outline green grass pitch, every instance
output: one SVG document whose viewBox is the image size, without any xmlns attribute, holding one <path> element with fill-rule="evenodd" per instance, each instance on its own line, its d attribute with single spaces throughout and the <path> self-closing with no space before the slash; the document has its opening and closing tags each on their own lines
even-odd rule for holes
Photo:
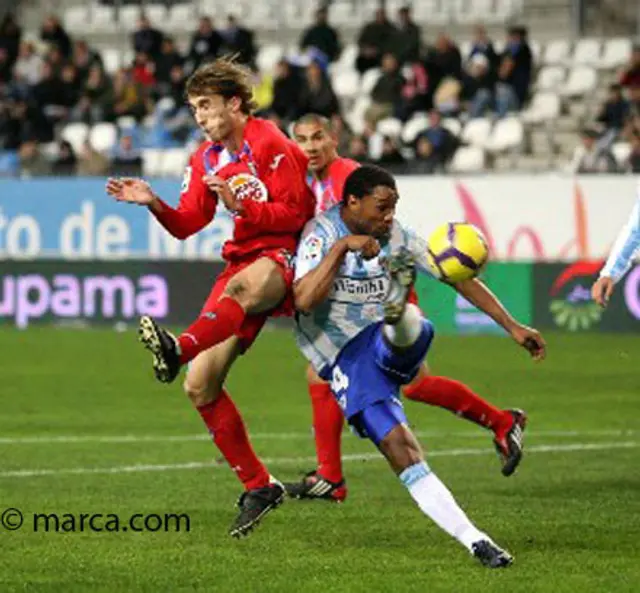
<svg viewBox="0 0 640 593">
<path fill-rule="evenodd" d="M 246 539 L 236 542 L 226 534 L 240 489 L 233 473 L 224 465 L 180 387 L 155 384 L 147 356 L 131 333 L 34 328 L 24 332 L 0 330 L 0 511 L 15 506 L 27 517 L 20 531 L 0 530 L 0 591 L 150 591 L 210 591 L 227 593 L 310 592 L 445 592 L 610 593 L 640 591 L 640 476 L 638 472 L 640 391 L 639 337 L 548 335 L 549 359 L 537 366 L 507 339 L 496 337 L 437 337 L 429 358 L 434 372 L 462 379 L 499 406 L 523 406 L 529 413 L 528 452 L 516 476 L 503 478 L 487 432 L 446 412 L 410 402 L 405 406 L 433 467 L 475 522 L 515 555 L 515 565 L 506 571 L 487 571 L 423 516 L 371 445 L 344 431 L 344 449 L 350 496 L 345 504 L 288 501 Z M 257 449 L 279 479 L 295 478 L 313 466 L 310 409 L 303 376 L 304 364 L 288 332 L 270 330 L 233 370 L 228 388 L 244 414 Z M 190 532 L 119 532 L 34 533 L 28 517 L 34 513 L 189 514 Z"/>
</svg>

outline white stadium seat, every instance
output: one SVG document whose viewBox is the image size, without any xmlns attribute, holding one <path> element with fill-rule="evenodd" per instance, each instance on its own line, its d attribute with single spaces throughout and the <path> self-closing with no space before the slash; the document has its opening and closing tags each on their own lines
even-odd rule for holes
<svg viewBox="0 0 640 593">
<path fill-rule="evenodd" d="M 359 96 L 356 100 L 352 109 L 346 117 L 347 124 L 355 134 L 363 134 L 365 127 L 364 115 L 372 102 L 370 97 L 366 96 Z"/>
<path fill-rule="evenodd" d="M 560 115 L 561 107 L 561 102 L 560 98 L 556 93 L 550 92 L 537 92 L 534 96 L 526 110 L 522 114 L 523 120 L 527 123 L 535 124 L 554 120 Z"/>
<path fill-rule="evenodd" d="M 420 112 L 413 115 L 412 118 L 405 123 L 401 136 L 402 140 L 405 144 L 412 144 L 421 132 L 429 128 L 430 125 L 429 116 L 425 113 Z"/>
<path fill-rule="evenodd" d="M 622 167 L 626 166 L 628 160 L 631 153 L 631 144 L 624 142 L 620 142 L 612 145 L 611 149 L 614 156 L 619 166 Z"/>
<path fill-rule="evenodd" d="M 115 12 L 113 6 L 105 6 L 98 4 L 93 4 L 91 8 L 91 18 L 90 27 L 93 32 L 113 32 L 116 26 L 115 17 Z"/>
<path fill-rule="evenodd" d="M 116 123 L 119 130 L 128 130 L 132 129 L 136 127 L 137 123 L 135 118 L 131 116 L 122 116 L 117 119 Z"/>
<path fill-rule="evenodd" d="M 468 60 L 473 44 L 472 40 L 465 40 L 459 43 L 459 48 L 463 63 Z"/>
<path fill-rule="evenodd" d="M 136 28 L 141 12 L 140 6 L 136 5 L 123 5 L 119 7 L 118 16 L 118 27 L 122 30 L 131 32 Z"/>
<path fill-rule="evenodd" d="M 566 63 L 569 56 L 570 46 L 568 41 L 564 39 L 557 39 L 549 42 L 546 46 L 543 57 L 543 63 L 550 65 L 557 65 Z"/>
<path fill-rule="evenodd" d="M 331 75 L 333 89 L 338 97 L 347 99 L 354 98 L 357 96 L 360 89 L 360 74 L 355 70 L 337 70 Z"/>
<path fill-rule="evenodd" d="M 119 50 L 115 48 L 105 48 L 101 53 L 101 55 L 106 73 L 111 75 L 115 73 L 120 67 L 121 63 L 121 55 Z"/>
<path fill-rule="evenodd" d="M 70 143 L 75 153 L 78 153 L 89 136 L 89 128 L 87 124 L 83 123 L 70 123 L 64 127 L 61 133 L 61 138 Z"/>
<path fill-rule="evenodd" d="M 334 67 L 338 70 L 344 70 L 349 71 L 354 70 L 358 53 L 358 48 L 356 44 L 350 44 L 345 46 L 340 55 Z"/>
<path fill-rule="evenodd" d="M 162 176 L 173 177 L 181 177 L 184 173 L 189 157 L 188 151 L 182 148 L 175 148 L 173 149 L 167 149 L 163 151 L 160 172 Z"/>
<path fill-rule="evenodd" d="M 65 10 L 64 19 L 64 25 L 67 30 L 72 33 L 81 33 L 87 30 L 87 25 L 90 21 L 90 13 L 89 6 L 79 5 L 77 6 L 71 6 Z"/>
<path fill-rule="evenodd" d="M 458 119 L 452 118 L 444 118 L 442 121 L 442 126 L 451 132 L 455 136 L 459 136 L 462 129 L 462 125 Z"/>
<path fill-rule="evenodd" d="M 284 49 L 281 45 L 271 44 L 270 45 L 266 45 L 259 50 L 256 60 L 258 68 L 261 72 L 267 73 L 271 73 L 274 69 L 276 65 L 284 56 Z"/>
<path fill-rule="evenodd" d="M 174 4 L 169 10 L 167 28 L 173 31 L 185 31 L 189 32 L 196 29 L 196 22 L 193 7 L 191 4 Z"/>
<path fill-rule="evenodd" d="M 463 130 L 461 136 L 462 141 L 468 144 L 478 146 L 484 147 L 486 144 L 491 132 L 492 123 L 489 118 L 475 118 L 468 121 Z"/>
<path fill-rule="evenodd" d="M 487 142 L 486 146 L 487 150 L 497 153 L 519 148 L 521 147 L 524 139 L 524 131 L 522 123 L 518 117 L 512 116 L 498 120 L 495 125 Z"/>
<path fill-rule="evenodd" d="M 614 69 L 626 64 L 630 58 L 632 51 L 632 41 L 628 38 L 616 38 L 606 41 L 603 53 L 599 65 L 602 69 Z"/>
<path fill-rule="evenodd" d="M 378 80 L 382 76 L 382 72 L 379 68 L 375 68 L 366 71 L 362 77 L 360 88 L 360 93 L 367 96 L 370 95 Z"/>
<path fill-rule="evenodd" d="M 582 97 L 595 90 L 597 83 L 597 74 L 594 68 L 587 66 L 577 66 L 570 71 L 567 81 L 561 90 L 561 94 L 566 97 Z"/>
<path fill-rule="evenodd" d="M 168 17 L 168 12 L 166 6 L 162 4 L 152 4 L 146 3 L 144 8 L 144 12 L 153 26 L 158 27 L 162 27 L 166 26 L 167 21 Z"/>
<path fill-rule="evenodd" d="M 142 149 L 143 173 L 146 176 L 158 176 L 162 174 L 163 149 Z"/>
<path fill-rule="evenodd" d="M 394 138 L 400 137 L 402 132 L 403 126 L 402 122 L 398 119 L 391 117 L 380 120 L 377 125 L 377 132 L 384 136 L 388 136 Z"/>
<path fill-rule="evenodd" d="M 474 146 L 463 146 L 458 148 L 454 155 L 449 167 L 449 171 L 455 173 L 475 173 L 482 172 L 485 167 L 485 154 L 482 148 Z"/>
<path fill-rule="evenodd" d="M 93 126 L 90 132 L 90 142 L 94 149 L 100 152 L 108 152 L 116 145 L 118 134 L 115 124 L 103 122 L 105 123 L 99 123 Z"/>
<path fill-rule="evenodd" d="M 540 42 L 535 40 L 530 40 L 529 43 L 534 63 L 535 64 L 539 63 L 542 52 L 542 46 Z"/>
<path fill-rule="evenodd" d="M 541 91 L 557 91 L 561 88 L 566 76 L 566 72 L 564 68 L 560 66 L 545 66 L 540 71 L 536 83 L 537 89 Z"/>
<path fill-rule="evenodd" d="M 582 39 L 578 41 L 575 47 L 572 59 L 573 63 L 577 65 L 587 65 L 594 66 L 599 63 L 602 45 L 599 39 L 586 39 Z"/>
</svg>

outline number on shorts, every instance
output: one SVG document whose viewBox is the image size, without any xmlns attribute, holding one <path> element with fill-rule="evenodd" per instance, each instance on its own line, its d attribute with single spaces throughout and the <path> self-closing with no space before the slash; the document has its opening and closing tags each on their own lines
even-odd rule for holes
<svg viewBox="0 0 640 593">
<path fill-rule="evenodd" d="M 349 379 L 342 371 L 338 366 L 335 366 L 332 373 L 331 388 L 333 392 L 337 395 L 342 391 L 348 389 L 349 385 Z"/>
</svg>

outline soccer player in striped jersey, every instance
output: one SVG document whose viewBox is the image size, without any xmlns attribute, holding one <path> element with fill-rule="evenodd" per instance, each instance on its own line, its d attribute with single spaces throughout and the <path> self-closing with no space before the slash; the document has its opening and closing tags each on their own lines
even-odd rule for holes
<svg viewBox="0 0 640 593">
<path fill-rule="evenodd" d="M 398 194 L 394 179 L 384 170 L 369 164 L 350 173 L 345 183 L 341 202 L 307 224 L 297 250 L 294 289 L 296 309 L 296 338 L 299 347 L 320 378 L 330 382 L 332 391 L 346 419 L 359 436 L 370 439 L 379 449 L 421 510 L 488 568 L 502 568 L 512 563 L 512 557 L 472 523 L 443 484 L 427 464 L 420 446 L 411 430 L 399 398 L 401 386 L 411 382 L 419 372 L 434 335 L 433 327 L 409 298 L 415 278 L 415 267 L 428 274 L 426 243 L 394 219 Z M 454 288 L 502 326 L 518 344 L 529 350 L 533 358 L 544 358 L 545 343 L 538 332 L 517 322 L 481 282 L 474 279 L 456 284 Z"/>
<path fill-rule="evenodd" d="M 463 383 L 446 377 L 431 375 L 425 364 L 414 379 L 402 389 L 403 395 L 411 400 L 441 407 L 491 430 L 494 434 L 494 444 L 502 462 L 502 473 L 506 476 L 512 475 L 519 464 L 523 454 L 522 439 L 526 423 L 526 414 L 520 410 L 502 410 L 483 399 Z M 290 495 L 296 498 L 320 498 L 342 502 L 347 494 L 341 460 L 341 442 L 343 415 L 336 403 L 328 383 L 320 379 L 310 365 L 306 373 L 312 406 L 314 434 L 318 464 L 317 468 L 307 473 L 300 482 L 285 484 Z M 346 178 L 361 165 L 350 159 L 340 157 L 337 152 L 337 143 L 332 133 L 329 120 L 316 114 L 308 114 L 297 121 L 294 127 L 294 139 L 309 159 L 307 182 L 316 196 L 316 215 L 321 214 L 340 202 Z M 413 290 L 410 299 L 417 304 L 417 298 Z"/>
<path fill-rule="evenodd" d="M 599 277 L 592 287 L 592 299 L 602 307 L 606 307 L 613 293 L 615 285 L 629 269 L 633 258 L 640 247 L 640 185 L 638 185 L 636 201 L 628 220 L 621 230 L 612 248 L 608 258 L 600 273 Z"/>
</svg>

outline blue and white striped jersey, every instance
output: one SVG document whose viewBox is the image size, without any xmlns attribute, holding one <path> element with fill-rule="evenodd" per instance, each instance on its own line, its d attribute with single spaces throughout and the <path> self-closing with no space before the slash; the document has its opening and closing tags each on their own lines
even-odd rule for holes
<svg viewBox="0 0 640 593">
<path fill-rule="evenodd" d="M 629 219 L 625 225 L 621 230 L 613 246 L 605 265 L 601 271 L 599 276 L 611 277 L 616 283 L 627 272 L 631 265 L 634 254 L 640 247 L 640 185 L 637 192 L 637 199 Z"/>
<path fill-rule="evenodd" d="M 383 302 L 389 286 L 388 274 L 379 260 L 404 246 L 414 254 L 418 268 L 431 275 L 426 262 L 426 242 L 394 220 L 390 239 L 382 248 L 379 256 L 368 261 L 364 260 L 359 253 L 348 252 L 335 278 L 334 285 L 327 299 L 308 315 L 297 314 L 296 323 L 296 338 L 298 346 L 317 372 L 327 365 L 332 364 L 343 347 L 366 327 L 383 319 Z M 351 234 L 341 218 L 339 204 L 308 222 L 297 250 L 295 278 L 299 280 L 319 265 L 323 258 L 338 240 Z"/>
</svg>

